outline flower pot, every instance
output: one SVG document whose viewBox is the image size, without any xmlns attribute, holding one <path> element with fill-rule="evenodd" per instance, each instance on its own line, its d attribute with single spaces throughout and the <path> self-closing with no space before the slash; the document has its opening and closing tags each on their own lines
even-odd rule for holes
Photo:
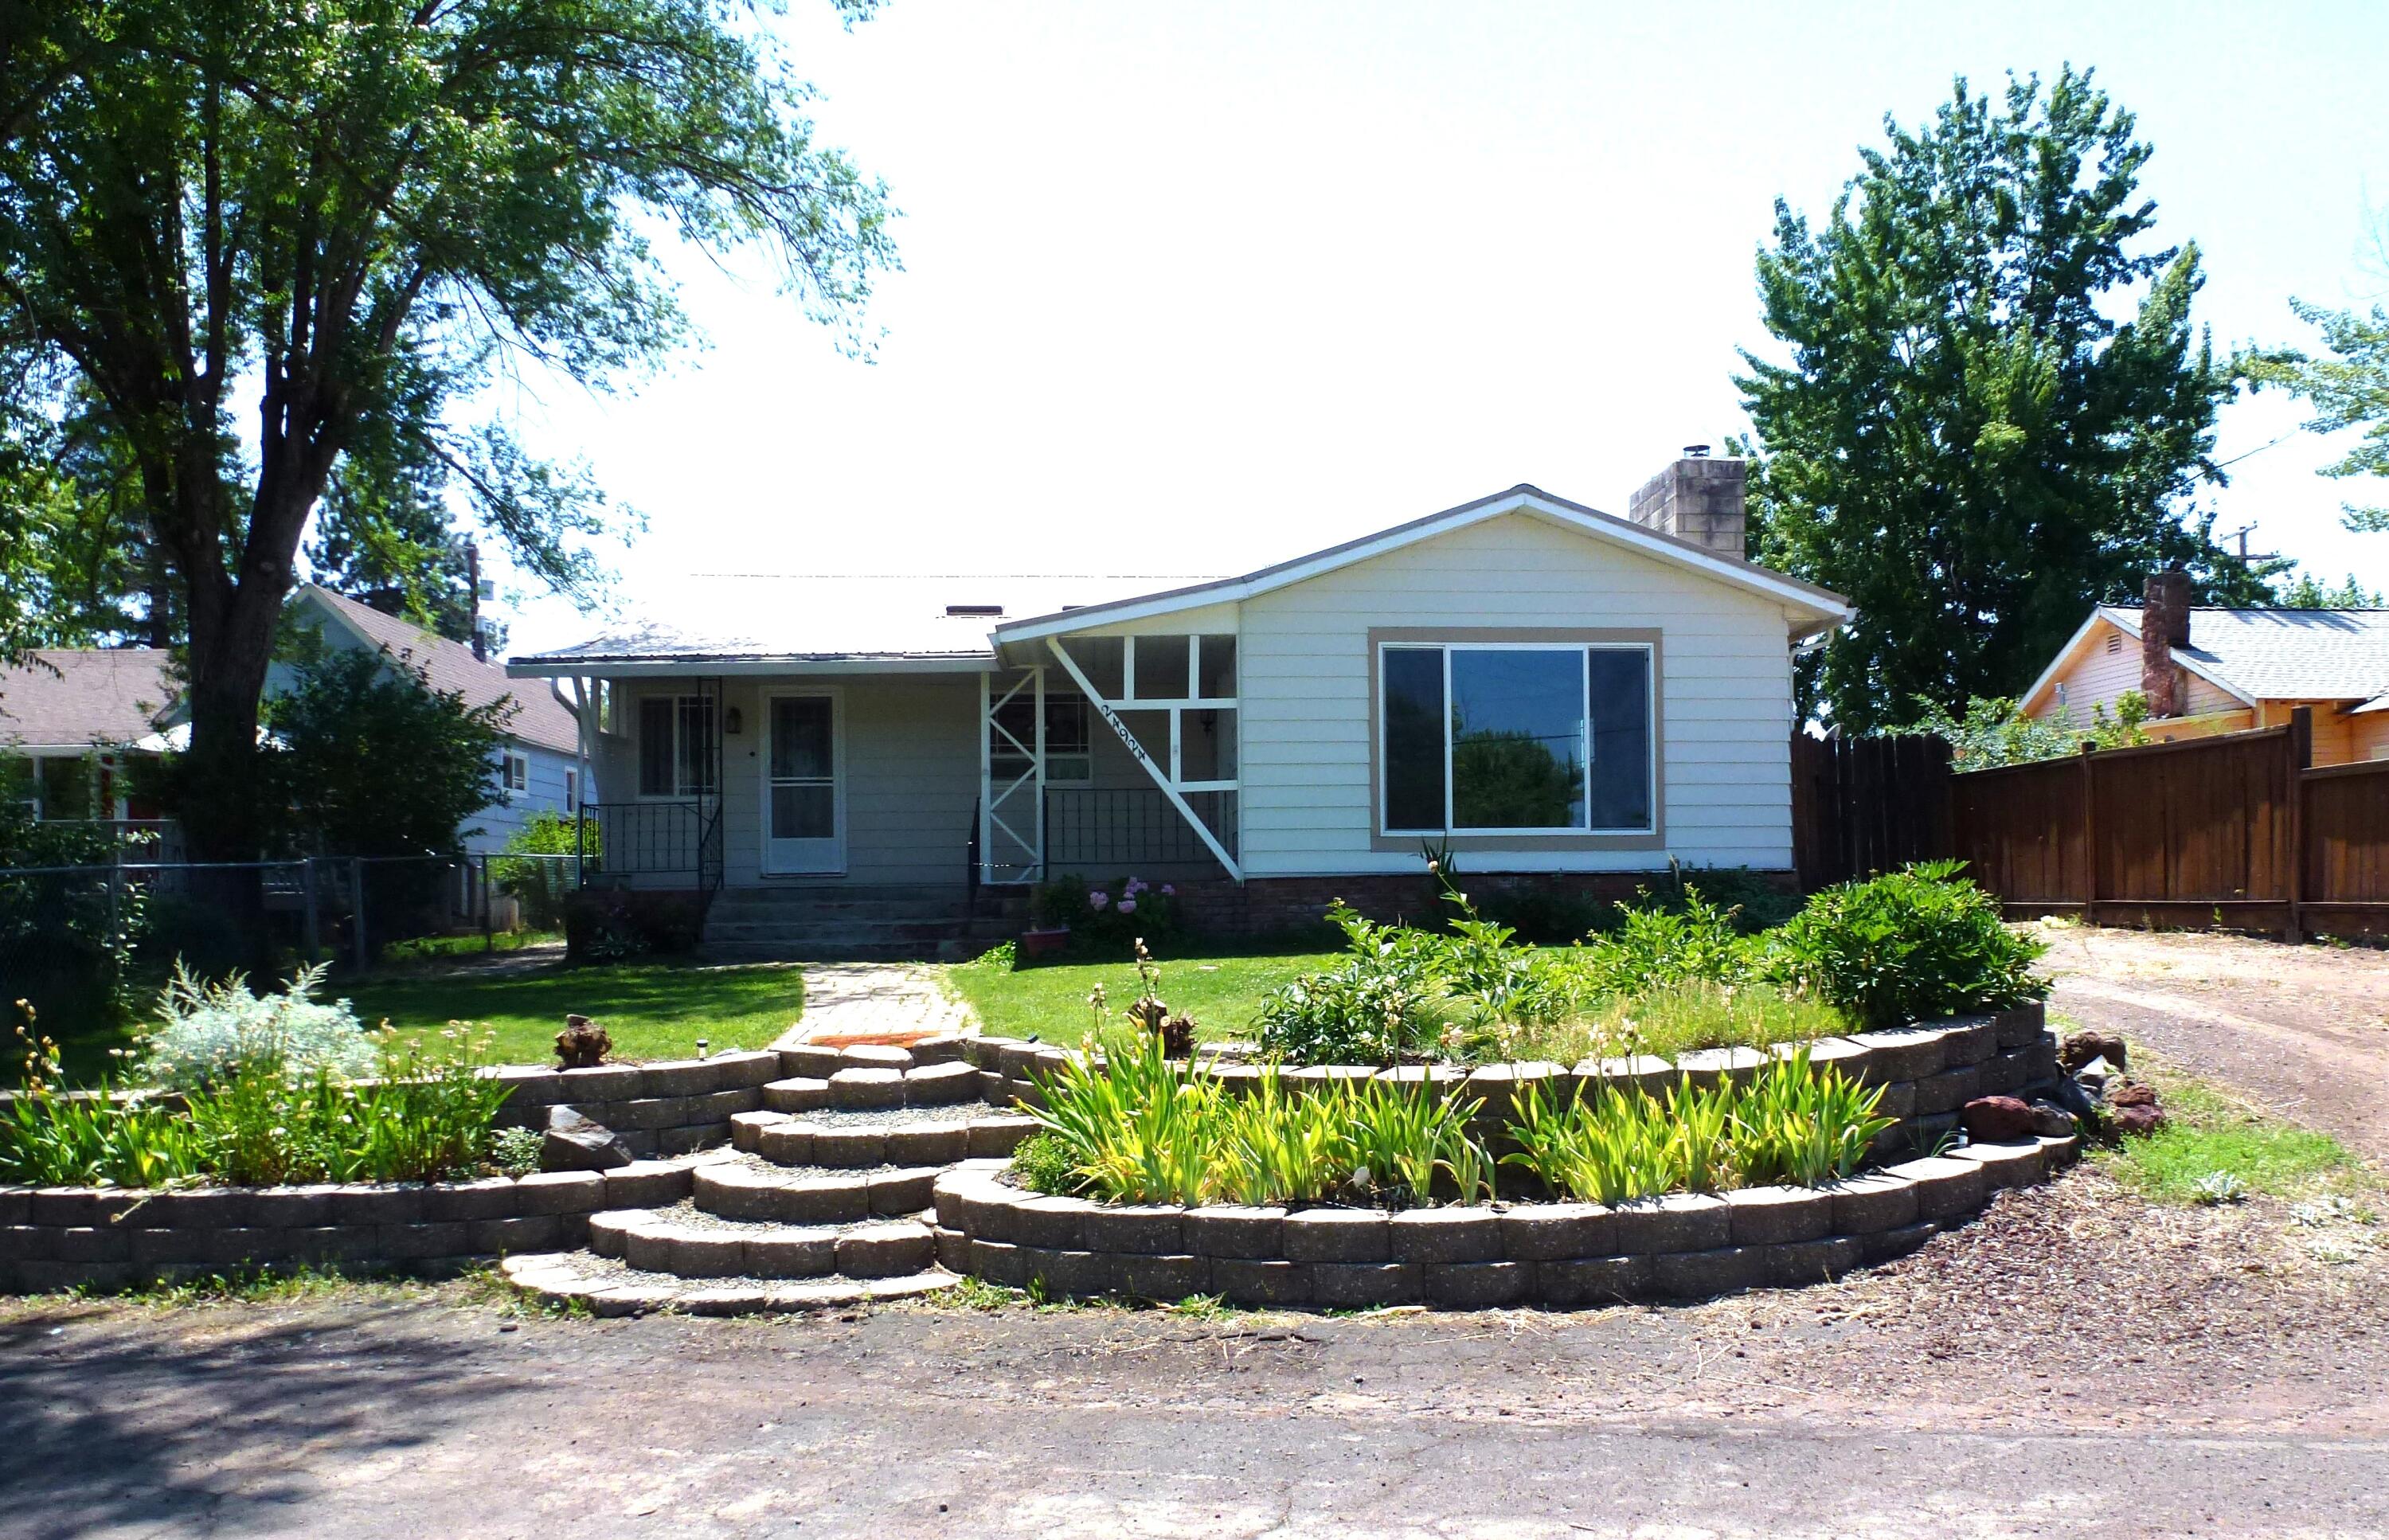
<svg viewBox="0 0 2389 1540">
<path fill-rule="evenodd" d="M 1068 926 L 1025 929 L 1018 939 L 1017 955 L 1031 960 L 1057 956 L 1067 949 L 1070 935 Z"/>
</svg>

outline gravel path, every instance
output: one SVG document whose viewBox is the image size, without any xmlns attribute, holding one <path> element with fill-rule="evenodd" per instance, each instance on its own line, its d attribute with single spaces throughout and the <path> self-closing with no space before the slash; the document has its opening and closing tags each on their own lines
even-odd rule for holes
<svg viewBox="0 0 2389 1540">
<path fill-rule="evenodd" d="M 2319 944 L 2293 946 L 2231 935 L 2047 926 L 2038 932 L 2052 944 L 2043 965 L 2058 979 L 2051 1010 L 2079 1024 L 2120 1031 L 2178 1064 L 2222 1079 L 2292 1118 L 2329 1131 L 2379 1161 L 2389 1156 L 2389 951 Z"/>
</svg>

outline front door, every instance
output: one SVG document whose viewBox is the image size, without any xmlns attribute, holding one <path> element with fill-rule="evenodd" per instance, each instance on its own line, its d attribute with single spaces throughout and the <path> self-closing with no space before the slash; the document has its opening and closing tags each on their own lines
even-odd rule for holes
<svg viewBox="0 0 2389 1540">
<path fill-rule="evenodd" d="M 768 694 L 768 749 L 765 764 L 763 870 L 777 874 L 843 872 L 845 866 L 838 698 L 834 692 Z"/>
</svg>

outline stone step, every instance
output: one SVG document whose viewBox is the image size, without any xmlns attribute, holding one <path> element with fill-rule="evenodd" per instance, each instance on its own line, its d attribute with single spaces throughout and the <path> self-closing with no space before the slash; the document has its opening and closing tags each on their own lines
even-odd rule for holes
<svg viewBox="0 0 2389 1540">
<path fill-rule="evenodd" d="M 1040 1126 L 1033 1118 L 989 1110 L 986 1114 L 973 1117 L 893 1121 L 824 1112 L 801 1115 L 774 1112 L 736 1114 L 732 1122 L 733 1147 L 779 1165 L 844 1169 L 880 1166 L 944 1166 L 969 1158 L 1006 1157 Z"/>
<path fill-rule="evenodd" d="M 702 960 L 716 962 L 766 962 L 914 961 L 960 961 L 965 955 L 965 941 L 959 937 L 933 941 L 880 941 L 876 940 L 776 942 L 749 941 L 703 942 L 698 954 Z"/>
<path fill-rule="evenodd" d="M 847 1172 L 807 1173 L 758 1165 L 725 1163 L 699 1168 L 693 1182 L 692 1202 L 701 1211 L 726 1218 L 804 1226 L 833 1225 L 915 1213 L 931 1206 L 933 1183 L 945 1167 L 935 1165 Z"/>
<path fill-rule="evenodd" d="M 501 1271 L 515 1287 L 547 1302 L 581 1306 L 601 1317 L 630 1316 L 668 1309 L 700 1315 L 729 1316 L 807 1311 L 925 1296 L 953 1287 L 962 1279 L 935 1266 L 909 1274 L 861 1279 L 834 1274 L 804 1279 L 692 1279 L 667 1273 L 645 1271 L 586 1253 L 522 1254 L 505 1258 Z"/>
<path fill-rule="evenodd" d="M 932 1228 L 914 1216 L 833 1226 L 702 1222 L 667 1211 L 629 1210 L 602 1213 L 590 1217 L 588 1251 L 598 1256 L 622 1262 L 633 1269 L 688 1279 L 737 1278 L 776 1280 L 837 1275 L 851 1279 L 888 1277 L 921 1271 L 936 1261 L 936 1240 Z"/>
<path fill-rule="evenodd" d="M 933 943 L 963 935 L 965 922 L 929 917 L 890 917 L 881 918 L 721 915 L 709 915 L 704 935 L 709 943 L 803 943 L 897 942 Z"/>
</svg>

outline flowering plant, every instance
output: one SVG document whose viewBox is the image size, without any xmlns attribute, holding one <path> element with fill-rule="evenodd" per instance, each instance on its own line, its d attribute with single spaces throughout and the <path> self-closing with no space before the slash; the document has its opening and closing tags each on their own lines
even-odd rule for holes
<svg viewBox="0 0 2389 1540">
<path fill-rule="evenodd" d="M 1139 939 L 1156 944 L 1178 935 L 1182 925 L 1174 884 L 1154 884 L 1134 874 L 1118 878 L 1104 885 L 1092 885 L 1085 877 L 1073 873 L 1057 876 L 1040 885 L 1032 900 L 1032 915 L 1040 925 L 1069 928 L 1074 950 L 1107 955 L 1128 955 Z"/>
</svg>

